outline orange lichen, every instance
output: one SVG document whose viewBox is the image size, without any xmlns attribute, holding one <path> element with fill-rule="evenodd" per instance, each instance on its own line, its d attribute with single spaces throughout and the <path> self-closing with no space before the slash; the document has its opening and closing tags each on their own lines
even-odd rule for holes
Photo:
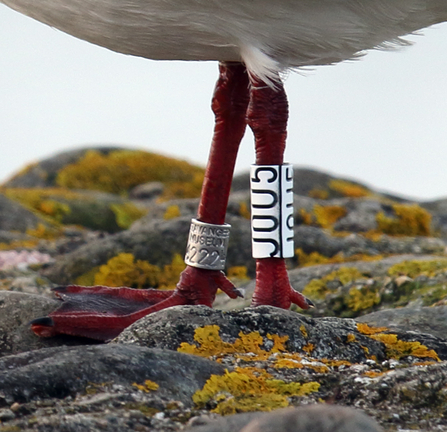
<svg viewBox="0 0 447 432">
<path fill-rule="evenodd" d="M 371 371 L 367 371 L 363 373 L 363 377 L 364 376 L 371 378 L 375 378 L 380 376 L 384 374 L 384 372 Z"/>
<path fill-rule="evenodd" d="M 372 327 L 365 323 L 357 323 L 356 326 L 358 331 L 363 334 L 368 336 L 383 332 L 388 330 L 388 328 L 384 327 Z"/>
</svg>

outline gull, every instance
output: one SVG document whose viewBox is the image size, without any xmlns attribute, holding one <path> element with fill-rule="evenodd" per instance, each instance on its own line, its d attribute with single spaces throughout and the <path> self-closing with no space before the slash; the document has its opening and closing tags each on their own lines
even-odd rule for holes
<svg viewBox="0 0 447 432">
<path fill-rule="evenodd" d="M 284 163 L 287 130 L 288 104 L 281 76 L 284 72 L 312 66 L 333 64 L 360 57 L 369 49 L 387 49 L 407 44 L 404 37 L 421 29 L 447 20 L 447 0 L 111 0 L 0 0 L 4 4 L 39 21 L 76 37 L 120 53 L 157 60 L 219 61 L 219 75 L 212 101 L 216 124 L 196 219 L 192 220 L 185 261 L 187 265 L 174 292 L 135 290 L 130 288 L 84 287 L 73 285 L 55 289 L 56 295 L 65 301 L 57 311 L 31 322 L 34 333 L 44 337 L 64 333 L 106 340 L 113 338 L 126 327 L 147 314 L 175 305 L 206 305 L 211 307 L 219 288 L 233 299 L 243 295 L 224 275 L 225 257 L 230 227 L 224 221 L 238 147 L 248 125 L 255 137 L 256 160 L 251 172 L 253 256 L 256 260 L 256 285 L 251 306 L 268 305 L 286 309 L 293 303 L 306 310 L 313 303 L 291 287 L 287 274 L 285 259 L 293 254 L 292 212 L 290 201 L 292 171 L 290 166 Z"/>
</svg>

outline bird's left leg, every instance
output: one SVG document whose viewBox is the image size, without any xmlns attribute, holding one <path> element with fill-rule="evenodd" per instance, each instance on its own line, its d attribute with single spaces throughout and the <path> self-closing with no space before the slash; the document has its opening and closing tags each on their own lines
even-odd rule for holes
<svg viewBox="0 0 447 432">
<path fill-rule="evenodd" d="M 286 94 L 279 75 L 272 86 L 255 77 L 250 77 L 251 82 L 250 101 L 248 112 L 248 123 L 255 136 L 256 164 L 251 171 L 252 193 L 252 220 L 253 250 L 256 261 L 256 286 L 252 300 L 252 306 L 269 305 L 287 309 L 294 303 L 304 310 L 312 306 L 312 302 L 291 287 L 287 274 L 285 258 L 293 256 L 293 240 L 283 233 L 288 229 L 293 233 L 288 225 L 293 224 L 293 215 L 286 207 L 290 207 L 293 200 L 292 191 L 283 186 L 291 175 L 291 167 L 283 165 L 283 159 L 286 143 L 288 112 L 288 104 Z M 284 197 L 280 194 L 289 192 L 288 204 L 284 207 Z M 290 212 L 288 219 L 283 217 L 283 210 Z M 287 241 L 292 243 L 284 246 Z"/>
<path fill-rule="evenodd" d="M 128 288 L 88 287 L 71 286 L 56 288 L 56 295 L 64 301 L 61 307 L 46 317 L 36 319 L 31 323 L 33 331 L 40 336 L 47 337 L 62 333 L 93 338 L 100 340 L 108 340 L 116 336 L 125 328 L 137 320 L 150 313 L 175 305 L 204 305 L 211 306 L 219 288 L 231 297 L 235 298 L 242 295 L 226 277 L 221 270 L 211 270 L 188 265 L 182 274 L 174 292 L 151 290 L 139 290 Z M 249 98 L 249 82 L 245 66 L 240 63 L 220 63 L 219 68 L 220 75 L 215 89 L 212 105 L 216 120 L 213 140 L 208 165 L 206 171 L 197 218 L 199 222 L 213 229 L 224 224 L 234 167 L 239 145 L 246 128 L 246 115 Z"/>
</svg>

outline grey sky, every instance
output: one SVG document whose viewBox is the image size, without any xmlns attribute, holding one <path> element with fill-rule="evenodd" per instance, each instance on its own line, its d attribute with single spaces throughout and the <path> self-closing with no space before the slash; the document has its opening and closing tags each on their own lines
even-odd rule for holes
<svg viewBox="0 0 447 432">
<path fill-rule="evenodd" d="M 205 165 L 213 128 L 213 119 L 210 103 L 217 72 L 216 63 L 157 62 L 120 55 L 78 40 L 36 22 L 0 5 L 0 182 L 28 163 L 41 159 L 60 151 L 97 144 L 114 144 L 160 152 Z M 447 197 L 447 25 L 443 24 L 423 31 L 424 36 L 411 36 L 416 45 L 396 52 L 370 52 L 360 61 L 345 63 L 332 67 L 322 67 L 302 74 L 290 73 L 285 82 L 290 104 L 290 113 L 287 161 L 299 165 L 310 166 L 365 182 L 374 187 L 418 198 Z M 238 160 L 237 171 L 246 170 L 254 159 L 252 134 L 247 130 Z"/>
</svg>

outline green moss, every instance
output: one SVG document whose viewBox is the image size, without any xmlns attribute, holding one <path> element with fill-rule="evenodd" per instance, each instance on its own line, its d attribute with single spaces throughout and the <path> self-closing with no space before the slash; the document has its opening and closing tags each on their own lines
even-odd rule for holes
<svg viewBox="0 0 447 432">
<path fill-rule="evenodd" d="M 395 217 L 388 217 L 383 212 L 379 212 L 376 216 L 376 220 L 378 225 L 378 231 L 389 235 L 400 236 L 427 236 L 431 235 L 431 217 L 430 213 L 416 204 L 411 205 L 403 204 L 395 204 L 392 206 Z"/>
<path fill-rule="evenodd" d="M 131 202 L 127 202 L 122 204 L 112 204 L 110 207 L 114 214 L 116 218 L 116 222 L 119 227 L 123 229 L 127 229 L 137 220 L 144 216 L 147 212 L 147 211 L 138 207 Z"/>
<path fill-rule="evenodd" d="M 168 198 L 177 197 L 181 198 L 196 197 L 200 195 L 204 172 L 202 168 L 190 165 L 186 162 L 143 151 L 118 150 L 105 154 L 91 150 L 75 163 L 66 166 L 57 173 L 56 183 L 60 186 L 72 189 L 83 189 L 98 190 L 118 194 L 126 194 L 129 189 L 140 184 L 153 181 L 160 181 L 166 185 L 164 196 Z"/>
</svg>

